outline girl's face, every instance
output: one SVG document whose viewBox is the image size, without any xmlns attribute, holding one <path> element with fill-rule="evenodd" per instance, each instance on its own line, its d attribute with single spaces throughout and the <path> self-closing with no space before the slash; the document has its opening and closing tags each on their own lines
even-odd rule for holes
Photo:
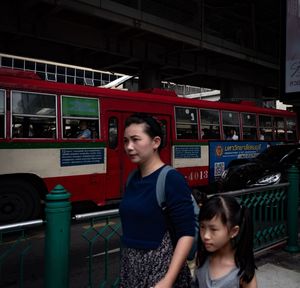
<svg viewBox="0 0 300 288">
<path fill-rule="evenodd" d="M 160 138 L 158 137 L 151 138 L 148 134 L 145 133 L 145 125 L 147 125 L 143 123 L 141 124 L 132 124 L 125 129 L 124 134 L 124 147 L 125 151 L 133 163 L 140 164 L 144 163 L 152 157 L 160 144 Z"/>
<path fill-rule="evenodd" d="M 207 220 L 200 222 L 200 235 L 202 242 L 204 246 L 208 252 L 214 252 L 230 245 L 230 239 L 234 237 L 238 234 L 239 229 L 238 226 L 236 226 L 229 230 L 227 226 L 223 224 L 219 216 L 214 216 L 211 220 Z"/>
</svg>

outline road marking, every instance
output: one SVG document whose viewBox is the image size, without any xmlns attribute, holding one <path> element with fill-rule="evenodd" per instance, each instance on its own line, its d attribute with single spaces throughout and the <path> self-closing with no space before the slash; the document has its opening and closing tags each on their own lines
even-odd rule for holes
<svg viewBox="0 0 300 288">
<path fill-rule="evenodd" d="M 106 253 L 104 252 L 100 252 L 102 253 L 95 254 L 90 257 L 91 256 L 86 256 L 86 259 L 93 258 L 105 255 Z M 111 254 L 116 253 L 120 251 L 120 248 L 116 248 L 116 249 L 109 250 L 107 253 L 107 254 Z"/>
</svg>

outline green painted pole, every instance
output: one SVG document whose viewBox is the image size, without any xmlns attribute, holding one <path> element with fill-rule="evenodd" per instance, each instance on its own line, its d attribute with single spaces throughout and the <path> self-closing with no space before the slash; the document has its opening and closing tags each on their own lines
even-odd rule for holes
<svg viewBox="0 0 300 288">
<path fill-rule="evenodd" d="M 298 244 L 298 210 L 299 188 L 299 171 L 297 167 L 293 166 L 288 170 L 288 178 L 290 184 L 288 189 L 287 210 L 287 221 L 288 237 L 288 241 L 287 246 L 283 249 L 289 252 L 295 253 L 300 251 L 300 248 Z"/>
<path fill-rule="evenodd" d="M 46 217 L 45 252 L 45 283 L 44 287 L 49 288 L 65 288 L 69 287 L 69 261 L 70 237 L 71 205 L 69 201 L 70 195 L 61 185 L 57 185 L 50 193 L 46 195 L 46 205 L 45 209 Z"/>
</svg>

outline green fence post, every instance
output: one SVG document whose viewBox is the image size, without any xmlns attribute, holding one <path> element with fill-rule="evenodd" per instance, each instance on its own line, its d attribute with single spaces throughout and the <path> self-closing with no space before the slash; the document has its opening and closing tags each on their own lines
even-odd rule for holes
<svg viewBox="0 0 300 288">
<path fill-rule="evenodd" d="M 45 253 L 45 283 L 44 287 L 49 288 L 65 288 L 69 287 L 69 261 L 70 237 L 71 205 L 69 201 L 70 195 L 61 185 L 57 185 L 50 193 L 46 195 L 46 209 L 45 207 L 46 218 Z"/>
<path fill-rule="evenodd" d="M 288 177 L 290 185 L 288 189 L 287 210 L 287 221 L 288 237 L 288 241 L 287 245 L 284 249 L 289 252 L 299 252 L 300 248 L 298 244 L 298 209 L 299 187 L 299 170 L 293 165 L 288 171 Z"/>
</svg>

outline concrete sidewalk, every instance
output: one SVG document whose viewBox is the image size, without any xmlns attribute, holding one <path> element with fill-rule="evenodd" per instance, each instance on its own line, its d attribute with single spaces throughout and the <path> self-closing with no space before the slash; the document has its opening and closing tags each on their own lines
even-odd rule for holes
<svg viewBox="0 0 300 288">
<path fill-rule="evenodd" d="M 275 248 L 259 256 L 256 256 L 256 264 L 258 268 L 256 272 L 257 279 L 259 288 L 300 288 L 300 253 L 290 253 L 283 250 L 284 246 L 279 248 Z"/>
</svg>

